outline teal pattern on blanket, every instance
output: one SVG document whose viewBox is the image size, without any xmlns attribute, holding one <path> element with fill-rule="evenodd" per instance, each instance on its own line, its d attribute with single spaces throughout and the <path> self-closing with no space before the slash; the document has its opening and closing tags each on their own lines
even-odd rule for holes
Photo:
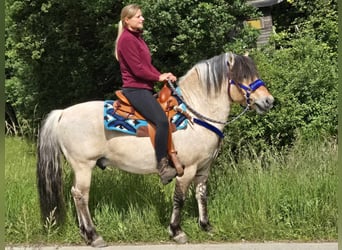
<svg viewBox="0 0 342 250">
<path fill-rule="evenodd" d="M 117 131 L 132 135 L 136 135 L 139 127 L 147 126 L 148 124 L 146 120 L 137 120 L 126 118 L 121 116 L 116 113 L 113 106 L 114 102 L 113 100 L 106 100 L 104 103 L 104 125 L 107 130 Z M 175 126 L 177 130 L 185 129 L 188 123 L 188 119 L 181 113 L 177 113 L 172 117 L 171 121 Z M 184 103 L 181 103 L 178 107 L 182 108 L 183 111 L 186 111 L 186 107 Z"/>
</svg>

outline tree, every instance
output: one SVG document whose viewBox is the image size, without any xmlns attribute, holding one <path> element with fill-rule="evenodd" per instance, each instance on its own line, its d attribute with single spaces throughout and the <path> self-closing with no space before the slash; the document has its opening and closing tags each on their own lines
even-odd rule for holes
<svg viewBox="0 0 342 250">
<path fill-rule="evenodd" d="M 330 47 L 332 51 L 337 51 L 338 38 L 337 5 L 337 0 L 303 0 L 297 1 L 291 0 L 287 0 L 278 5 L 275 5 L 272 12 L 274 21 L 278 35 L 274 38 L 276 43 L 279 42 L 279 46 L 285 46 L 285 42 L 305 35 L 309 36 L 313 39 L 325 43 Z"/>
<path fill-rule="evenodd" d="M 104 0 L 99 1 L 53 0 L 18 1 L 8 0 L 5 5 L 6 9 L 6 81 L 5 85 L 6 99 L 16 108 L 19 120 L 29 120 L 37 124 L 46 113 L 53 109 L 66 107 L 79 102 L 96 99 L 114 98 L 114 90 L 121 85 L 121 77 L 118 64 L 113 57 L 114 42 L 117 34 L 117 25 L 122 7 L 129 1 L 116 1 Z M 180 76 L 198 61 L 220 53 L 227 50 L 242 50 L 253 45 L 257 35 L 255 31 L 243 25 L 243 21 L 247 16 L 256 15 L 256 10 L 240 0 L 225 1 L 221 0 L 203 1 L 150 0 L 136 2 L 141 4 L 146 20 L 144 35 L 151 48 L 155 65 L 162 71 L 171 71 Z"/>
<path fill-rule="evenodd" d="M 225 51 L 244 52 L 248 48 L 253 47 L 258 36 L 258 32 L 243 24 L 247 18 L 258 15 L 255 8 L 245 4 L 245 1 L 229 0 L 213 0 L 209 1 L 187 0 L 182 1 L 174 0 L 142 1 L 138 1 L 143 8 L 146 19 L 145 25 L 146 27 L 145 37 L 155 55 L 155 64 L 164 71 L 172 71 L 179 75 L 183 75 L 192 66 L 199 61 L 219 54 Z"/>
<path fill-rule="evenodd" d="M 19 119 L 40 120 L 42 116 L 52 109 L 65 107 L 71 104 L 92 99 L 103 99 L 105 92 L 110 92 L 115 82 L 119 82 L 120 76 L 119 71 L 113 56 L 113 42 L 115 38 L 116 32 L 113 26 L 113 19 L 118 15 L 121 5 L 114 1 L 102 1 L 95 4 L 90 4 L 86 1 L 62 1 L 53 0 L 49 1 L 6 1 L 6 82 L 5 87 L 6 97 L 17 109 Z"/>
<path fill-rule="evenodd" d="M 251 113 L 240 119 L 225 130 L 230 141 L 230 145 L 237 155 L 245 157 L 251 146 L 258 153 L 272 146 L 279 148 L 291 146 L 299 136 L 303 139 L 335 138 L 337 134 L 337 128 L 338 120 L 337 116 L 338 74 L 337 51 L 337 2 L 316 0 L 311 1 L 301 0 L 297 1 L 285 1 L 279 5 L 274 5 L 272 14 L 275 25 L 276 33 L 271 39 L 270 45 L 250 53 L 257 63 L 261 77 L 265 81 L 275 98 L 275 105 L 271 112 L 262 117 Z M 231 113 L 239 113 L 238 108 Z"/>
</svg>

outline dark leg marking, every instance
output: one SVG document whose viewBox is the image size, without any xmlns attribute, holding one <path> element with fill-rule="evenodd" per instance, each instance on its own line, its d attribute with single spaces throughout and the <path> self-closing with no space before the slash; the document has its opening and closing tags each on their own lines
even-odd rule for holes
<svg viewBox="0 0 342 250">
<path fill-rule="evenodd" d="M 196 187 L 196 197 L 198 205 L 199 213 L 199 224 L 202 229 L 206 231 L 210 231 L 212 228 L 210 224 L 208 216 L 207 203 L 207 198 L 208 200 L 207 193 L 207 177 L 203 176 L 198 176 L 200 177 L 196 177 L 195 183 Z"/>
</svg>

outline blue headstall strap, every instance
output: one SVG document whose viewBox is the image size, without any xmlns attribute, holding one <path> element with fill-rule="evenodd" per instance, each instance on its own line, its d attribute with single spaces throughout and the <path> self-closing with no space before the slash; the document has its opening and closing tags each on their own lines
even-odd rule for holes
<svg viewBox="0 0 342 250">
<path fill-rule="evenodd" d="M 259 87 L 264 86 L 265 86 L 265 84 L 261 79 L 257 79 L 248 86 L 246 86 L 240 83 L 238 83 L 239 88 L 240 87 L 246 91 L 252 92 L 258 89 Z M 235 80 L 230 80 L 230 83 L 234 85 L 235 85 L 237 84 L 233 81 Z"/>
<path fill-rule="evenodd" d="M 260 79 L 258 79 L 256 80 L 249 85 L 249 86 L 252 91 L 256 91 L 255 90 L 262 86 L 265 86 L 265 83 Z"/>
</svg>

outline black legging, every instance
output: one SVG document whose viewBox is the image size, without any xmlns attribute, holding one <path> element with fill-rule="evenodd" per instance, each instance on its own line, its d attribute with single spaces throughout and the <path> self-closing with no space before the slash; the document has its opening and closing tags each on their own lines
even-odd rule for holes
<svg viewBox="0 0 342 250">
<path fill-rule="evenodd" d="M 159 163 L 162 158 L 167 156 L 168 135 L 168 131 L 169 127 L 168 120 L 165 114 L 160 105 L 157 101 L 152 91 L 146 89 L 130 88 L 123 88 L 123 93 L 127 98 L 136 110 L 149 121 L 156 126 L 155 143 L 155 148 L 157 161 Z"/>
</svg>

